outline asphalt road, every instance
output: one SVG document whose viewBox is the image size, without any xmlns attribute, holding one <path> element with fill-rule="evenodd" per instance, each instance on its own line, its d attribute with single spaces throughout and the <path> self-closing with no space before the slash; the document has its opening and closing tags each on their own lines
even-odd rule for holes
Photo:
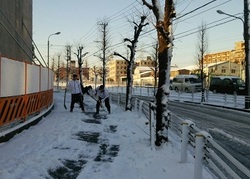
<svg viewBox="0 0 250 179">
<path fill-rule="evenodd" d="M 169 101 L 169 109 L 172 113 L 172 119 L 176 122 L 180 122 L 180 120 L 187 119 L 193 121 L 198 128 L 206 131 L 210 133 L 215 141 L 218 143 L 232 155 L 250 170 L 250 113 L 229 109 L 218 107 L 214 107 L 205 105 L 188 103 Z"/>
</svg>

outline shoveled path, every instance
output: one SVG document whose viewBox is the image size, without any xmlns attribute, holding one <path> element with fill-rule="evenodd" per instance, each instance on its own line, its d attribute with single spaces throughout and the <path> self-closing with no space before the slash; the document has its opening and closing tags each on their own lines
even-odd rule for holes
<svg viewBox="0 0 250 179">
<path fill-rule="evenodd" d="M 119 149 L 119 144 L 109 144 L 109 134 L 115 135 L 117 129 L 117 125 L 107 125 L 103 124 L 105 119 L 97 119 L 93 117 L 95 105 L 89 103 L 88 99 L 85 99 L 85 110 L 84 114 L 90 117 L 82 119 L 83 125 L 93 127 L 97 130 L 86 131 L 88 130 L 78 132 L 71 136 L 72 139 L 76 139 L 82 142 L 82 145 L 88 146 L 89 150 L 96 150 L 96 156 L 89 156 L 88 151 L 84 151 L 78 155 L 78 160 L 70 160 L 71 156 L 68 156 L 66 151 L 64 157 L 59 159 L 63 164 L 63 166 L 59 166 L 55 168 L 47 170 L 49 174 L 52 178 L 59 179 L 75 179 L 79 174 L 90 162 L 92 166 L 98 166 L 108 162 L 112 162 L 114 158 L 118 155 Z M 62 146 L 58 146 L 53 148 L 54 150 L 58 150 L 58 152 L 63 152 L 68 150 L 67 146 L 66 148 Z M 101 109 L 99 114 L 105 114 L 105 112 Z M 101 126 L 104 125 L 105 127 Z"/>
</svg>

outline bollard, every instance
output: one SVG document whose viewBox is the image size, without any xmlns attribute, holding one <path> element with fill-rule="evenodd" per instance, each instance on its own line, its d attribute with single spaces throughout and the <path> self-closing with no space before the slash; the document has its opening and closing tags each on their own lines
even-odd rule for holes
<svg viewBox="0 0 250 179">
<path fill-rule="evenodd" d="M 200 132 L 201 133 L 196 133 L 195 144 L 196 144 L 195 147 L 195 155 L 194 172 L 194 179 L 201 179 L 202 177 L 203 160 L 203 153 L 204 141 L 204 137 L 202 133 Z"/>
</svg>

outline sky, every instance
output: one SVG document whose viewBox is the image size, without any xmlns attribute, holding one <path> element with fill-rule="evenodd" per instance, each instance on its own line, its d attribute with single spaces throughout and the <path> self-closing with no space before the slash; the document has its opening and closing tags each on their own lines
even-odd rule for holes
<svg viewBox="0 0 250 179">
<path fill-rule="evenodd" d="M 42 179 L 47 178 L 49 179 L 57 174 L 59 168 L 69 176 L 79 179 L 109 179 L 113 178 L 128 179 L 158 179 L 162 178 L 175 179 L 179 179 L 194 178 L 194 157 L 188 152 L 187 163 L 180 163 L 180 145 L 181 139 L 169 130 L 169 142 L 164 144 L 160 147 L 155 148 L 150 146 L 149 137 L 149 126 L 144 124 L 148 119 L 134 112 L 126 112 L 115 104 L 111 104 L 111 114 L 109 114 L 107 119 L 94 120 L 90 113 L 86 114 L 81 112 L 81 110 L 76 104 L 73 113 L 71 113 L 63 108 L 63 101 L 64 91 L 54 93 L 54 100 L 55 106 L 54 110 L 37 124 L 15 136 L 7 142 L 0 143 L 0 152 L 1 156 L 0 165 L 0 178 L 11 179 L 18 179 L 22 178 L 29 179 Z M 85 96 L 85 112 L 91 112 L 95 111 L 95 101 L 88 96 Z M 204 179 L 210 179 L 215 178 L 208 169 L 204 167 L 202 175 Z M 69 108 L 71 94 L 67 93 L 66 103 Z M 84 136 L 92 136 L 92 140 L 87 141 Z M 93 139 L 99 134 L 98 143 Z M 73 167 L 75 172 L 68 172 Z"/>
<path fill-rule="evenodd" d="M 33 0 L 33 38 L 43 57 L 47 62 L 47 44 L 49 35 L 59 31 L 62 33 L 57 36 L 52 36 L 49 38 L 50 46 L 50 57 L 57 60 L 59 55 L 61 61 L 65 60 L 65 45 L 72 45 L 72 59 L 77 58 L 74 54 L 80 45 L 84 47 L 83 52 L 88 52 L 84 59 L 91 66 L 100 66 L 100 60 L 97 56 L 101 55 L 100 48 L 101 33 L 100 30 L 100 23 L 104 22 L 108 22 L 109 56 L 115 51 L 126 56 L 126 44 L 123 43 L 123 38 L 133 38 L 133 21 L 138 23 L 140 16 L 146 14 L 149 25 L 144 28 L 142 34 L 139 39 L 136 56 L 138 58 L 144 58 L 153 53 L 153 44 L 155 44 L 156 34 L 154 28 L 155 20 L 152 12 L 142 5 L 141 0 L 107 0 L 103 1 L 93 0 L 76 0 L 72 1 L 66 0 Z M 173 22 L 174 45 L 173 52 L 172 65 L 176 65 L 179 67 L 183 67 L 196 64 L 198 37 L 198 30 L 203 22 L 207 28 L 206 34 L 208 47 L 207 53 L 214 53 L 227 50 L 234 50 L 234 42 L 243 41 L 243 24 L 240 20 L 215 13 L 218 9 L 241 18 L 243 17 L 243 0 L 174 0 L 175 3 L 176 17 Z M 161 0 L 163 6 L 164 0 Z"/>
</svg>

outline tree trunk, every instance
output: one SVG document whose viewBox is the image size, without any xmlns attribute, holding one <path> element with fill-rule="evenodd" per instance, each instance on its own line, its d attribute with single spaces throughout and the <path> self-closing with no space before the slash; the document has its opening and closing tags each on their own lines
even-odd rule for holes
<svg viewBox="0 0 250 179">
<path fill-rule="evenodd" d="M 169 94 L 168 95 L 165 91 L 165 86 L 167 78 L 167 73 L 168 65 L 171 65 L 169 64 L 168 63 L 168 50 L 167 48 L 160 52 L 158 57 L 159 61 L 159 73 L 158 90 L 156 96 L 156 106 L 157 104 L 156 113 L 156 138 L 155 145 L 160 146 L 162 142 L 162 140 L 164 141 L 168 141 L 168 136 L 167 134 L 168 126 L 166 125 L 168 121 L 166 114 L 165 116 L 165 111 L 167 111 L 167 107 L 168 101 L 165 100 Z"/>
<path fill-rule="evenodd" d="M 132 84 L 131 79 L 132 81 L 131 70 L 131 60 L 128 64 L 127 71 L 127 78 L 126 93 L 126 100 L 125 107 L 125 111 L 130 110 L 131 110 L 131 88 Z"/>
</svg>

